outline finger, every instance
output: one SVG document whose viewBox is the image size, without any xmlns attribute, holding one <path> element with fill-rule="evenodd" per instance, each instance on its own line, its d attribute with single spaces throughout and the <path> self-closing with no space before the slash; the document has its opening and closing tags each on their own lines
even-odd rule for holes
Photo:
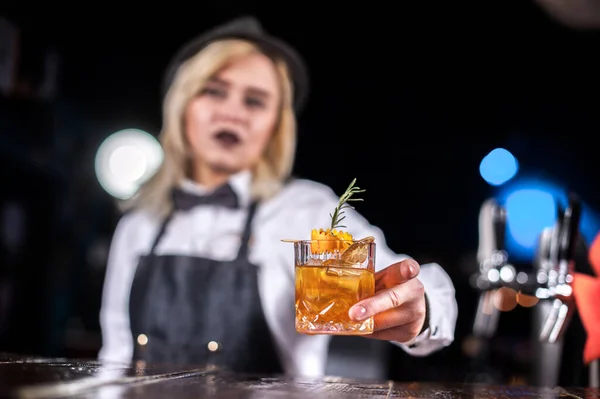
<svg viewBox="0 0 600 399">
<path fill-rule="evenodd" d="M 362 336 L 369 338 L 384 340 L 388 341 L 407 342 L 411 340 L 417 336 L 419 331 L 419 322 L 414 322 L 408 324 L 374 332 L 372 334 L 364 335 Z"/>
<path fill-rule="evenodd" d="M 419 307 L 415 301 L 409 305 L 396 308 L 381 313 L 374 316 L 374 331 L 378 331 L 406 325 L 421 320 L 425 318 L 425 307 Z"/>
<path fill-rule="evenodd" d="M 385 289 L 378 292 L 373 296 L 358 302 L 350 308 L 349 313 L 350 318 L 357 320 L 362 320 L 375 315 L 400 306 L 410 300 L 415 298 L 415 295 L 412 291 L 412 287 L 406 284 L 402 284 L 389 289 Z"/>
<path fill-rule="evenodd" d="M 415 278 L 419 275 L 420 269 L 419 263 L 412 259 L 405 259 L 405 260 L 395 263 L 376 273 L 375 277 L 376 285 L 376 289 L 380 290 L 393 287 Z"/>
</svg>

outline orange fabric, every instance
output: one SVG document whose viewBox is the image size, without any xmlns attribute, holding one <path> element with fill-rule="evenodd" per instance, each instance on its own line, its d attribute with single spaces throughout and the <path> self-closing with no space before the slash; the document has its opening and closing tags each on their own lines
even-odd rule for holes
<svg viewBox="0 0 600 399">
<path fill-rule="evenodd" d="M 600 278 L 595 277 L 584 274 L 575 273 L 573 283 L 574 295 L 578 310 L 584 329 L 586 330 L 587 338 L 584 350 L 584 362 L 587 364 L 596 359 L 600 359 Z"/>
<path fill-rule="evenodd" d="M 600 233 L 595 238 L 590 247 L 588 258 L 591 265 L 597 277 L 600 277 Z"/>
<path fill-rule="evenodd" d="M 592 361 L 600 358 L 600 233 L 594 239 L 590 247 L 588 256 L 590 264 L 596 275 L 594 276 L 578 273 L 574 273 L 573 286 L 573 292 L 581 320 L 587 335 L 586 344 L 584 350 L 584 361 L 587 365 Z"/>
</svg>

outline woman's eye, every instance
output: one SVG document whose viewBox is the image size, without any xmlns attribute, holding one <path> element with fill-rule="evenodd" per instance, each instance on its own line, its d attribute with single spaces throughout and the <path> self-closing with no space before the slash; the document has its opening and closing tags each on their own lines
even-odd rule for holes
<svg viewBox="0 0 600 399">
<path fill-rule="evenodd" d="M 262 99 L 253 97 L 249 97 L 247 98 L 246 99 L 246 103 L 248 106 L 255 107 L 264 107 L 264 102 Z"/>
<path fill-rule="evenodd" d="M 206 95 L 218 97 L 224 97 L 226 94 L 225 90 L 217 88 L 207 87 L 205 87 L 201 92 L 202 95 Z"/>
</svg>

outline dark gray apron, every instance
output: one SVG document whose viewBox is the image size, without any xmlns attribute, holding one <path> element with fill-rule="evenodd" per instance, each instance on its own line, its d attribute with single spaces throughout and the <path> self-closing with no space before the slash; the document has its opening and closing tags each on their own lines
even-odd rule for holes
<svg viewBox="0 0 600 399">
<path fill-rule="evenodd" d="M 251 234 L 251 226 L 257 204 L 250 205 L 237 257 L 232 261 L 219 261 L 207 258 L 176 255 L 155 255 L 155 249 L 167 227 L 171 216 L 164 221 L 148 255 L 141 257 L 133 280 L 130 297 L 130 323 L 134 341 L 134 360 L 159 363 L 206 365 L 211 364 L 237 372 L 256 373 L 279 373 L 283 371 L 262 309 L 258 288 L 259 267 L 251 263 L 248 257 L 248 244 Z M 141 333 L 147 337 L 146 345 L 140 345 L 136 340 Z"/>
</svg>

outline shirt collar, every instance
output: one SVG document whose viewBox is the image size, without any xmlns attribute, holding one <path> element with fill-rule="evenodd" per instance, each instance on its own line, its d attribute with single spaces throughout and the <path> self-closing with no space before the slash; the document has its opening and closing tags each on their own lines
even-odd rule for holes
<svg viewBox="0 0 600 399">
<path fill-rule="evenodd" d="M 250 203 L 251 193 L 251 187 L 252 175 L 251 171 L 243 171 L 231 176 L 228 181 L 240 201 L 240 205 L 246 206 Z M 185 191 L 201 195 L 205 195 L 211 191 L 205 186 L 189 178 L 185 178 L 181 184 L 181 188 Z"/>
</svg>

